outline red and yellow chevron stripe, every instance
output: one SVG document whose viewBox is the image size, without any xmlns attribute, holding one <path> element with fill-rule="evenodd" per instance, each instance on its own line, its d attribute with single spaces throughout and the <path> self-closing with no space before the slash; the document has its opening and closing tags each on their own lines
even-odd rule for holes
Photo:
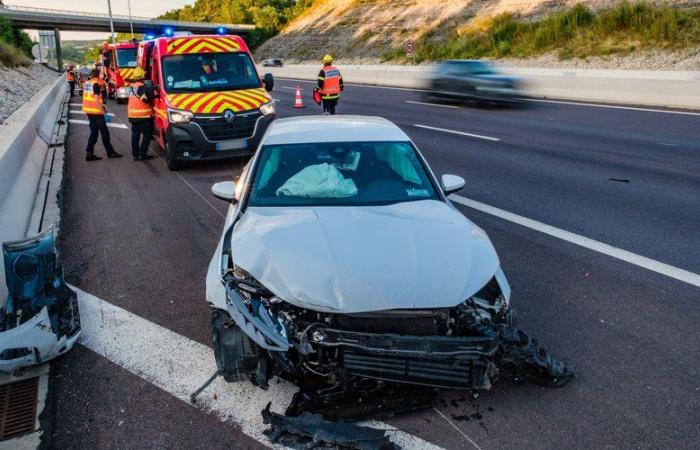
<svg viewBox="0 0 700 450">
<path fill-rule="evenodd" d="M 119 68 L 119 73 L 123 81 L 131 80 L 131 78 L 134 74 L 134 68 Z"/>
<path fill-rule="evenodd" d="M 225 52 L 234 52 L 240 50 L 240 46 L 233 37 L 221 36 L 219 37 L 191 37 L 173 38 L 168 44 L 168 55 L 208 53 Z"/>
<path fill-rule="evenodd" d="M 271 101 L 271 98 L 262 87 L 255 89 L 228 91 L 197 93 L 171 94 L 167 96 L 168 103 L 174 108 L 191 111 L 196 114 L 220 114 L 229 109 L 235 112 L 245 111 L 258 108 L 263 104 Z"/>
</svg>

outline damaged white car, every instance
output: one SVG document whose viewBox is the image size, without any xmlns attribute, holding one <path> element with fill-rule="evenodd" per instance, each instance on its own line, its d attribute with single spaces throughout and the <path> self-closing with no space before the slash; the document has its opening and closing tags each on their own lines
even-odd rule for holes
<svg viewBox="0 0 700 450">
<path fill-rule="evenodd" d="M 488 389 L 496 379 L 527 380 L 549 386 L 563 385 L 573 377 L 573 368 L 551 357 L 536 341 L 515 328 L 515 314 L 510 305 L 510 289 L 496 252 L 485 232 L 461 214 L 446 197 L 464 186 L 463 178 L 445 174 L 439 182 L 410 138 L 392 123 L 381 118 L 354 116 L 284 118 L 273 123 L 238 181 L 217 183 L 212 189 L 215 195 L 231 202 L 224 230 L 207 274 L 207 300 L 213 308 L 214 350 L 219 371 L 229 382 L 247 378 L 263 389 L 273 374 L 293 381 L 302 387 L 296 406 L 338 417 L 340 410 L 328 413 L 329 398 L 342 398 L 351 403 L 358 393 L 409 385 L 427 388 Z M 419 408 L 405 399 L 396 402 L 399 409 Z"/>
</svg>

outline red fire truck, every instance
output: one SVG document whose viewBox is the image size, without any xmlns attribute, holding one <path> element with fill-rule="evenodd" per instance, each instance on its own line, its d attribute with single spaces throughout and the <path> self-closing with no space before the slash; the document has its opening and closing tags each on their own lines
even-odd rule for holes
<svg viewBox="0 0 700 450">
<path fill-rule="evenodd" d="M 137 58 L 138 40 L 127 41 L 111 44 L 107 43 L 103 44 L 101 52 L 101 59 L 106 73 L 107 83 L 107 91 L 109 98 L 116 99 L 118 103 L 122 103 L 126 102 L 129 96 L 128 82 L 124 81 L 130 77 L 131 73 L 137 66 Z"/>
</svg>

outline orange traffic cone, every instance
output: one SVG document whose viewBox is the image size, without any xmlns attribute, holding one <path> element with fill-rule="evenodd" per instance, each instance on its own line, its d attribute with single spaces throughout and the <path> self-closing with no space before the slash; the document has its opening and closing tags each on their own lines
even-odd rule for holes
<svg viewBox="0 0 700 450">
<path fill-rule="evenodd" d="M 301 95 L 301 90 L 299 85 L 297 85 L 296 92 L 294 107 L 295 108 L 304 108 L 304 106 Z"/>
</svg>

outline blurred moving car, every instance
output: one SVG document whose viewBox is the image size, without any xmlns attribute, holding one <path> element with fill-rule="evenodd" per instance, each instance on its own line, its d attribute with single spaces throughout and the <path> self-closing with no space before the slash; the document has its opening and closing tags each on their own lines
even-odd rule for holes
<svg viewBox="0 0 700 450">
<path fill-rule="evenodd" d="M 514 102 L 522 95 L 521 84 L 517 78 L 503 74 L 498 73 L 490 63 L 477 60 L 449 60 L 438 63 L 428 76 L 427 88 L 429 97 L 449 99 L 496 102 Z"/>
<path fill-rule="evenodd" d="M 268 59 L 263 61 L 263 66 L 266 67 L 282 67 L 284 62 L 280 59 Z"/>
</svg>

